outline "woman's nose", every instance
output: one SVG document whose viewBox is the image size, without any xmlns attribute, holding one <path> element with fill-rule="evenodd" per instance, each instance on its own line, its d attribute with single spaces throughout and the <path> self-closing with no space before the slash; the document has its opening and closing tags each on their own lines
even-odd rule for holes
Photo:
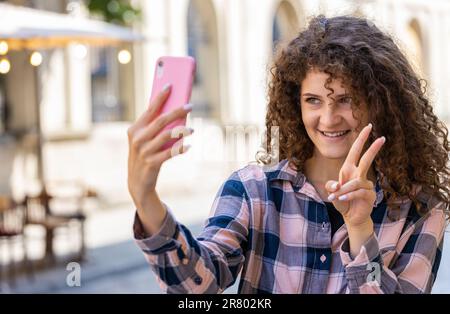
<svg viewBox="0 0 450 314">
<path fill-rule="evenodd" d="M 340 115 L 334 104 L 330 103 L 327 104 L 327 105 L 323 107 L 323 111 L 321 115 L 321 121 L 323 125 L 333 125 L 339 122 L 340 120 Z"/>
</svg>

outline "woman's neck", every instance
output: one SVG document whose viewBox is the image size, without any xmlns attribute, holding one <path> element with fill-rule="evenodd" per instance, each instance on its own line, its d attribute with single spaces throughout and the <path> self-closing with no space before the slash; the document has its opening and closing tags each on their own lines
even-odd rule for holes
<svg viewBox="0 0 450 314">
<path fill-rule="evenodd" d="M 339 172 L 344 161 L 339 159 L 329 159 L 324 157 L 316 154 L 305 162 L 305 175 L 310 183 L 320 183 L 324 184 L 330 180 L 339 180 Z"/>
<path fill-rule="evenodd" d="M 333 159 L 327 158 L 319 154 L 314 154 L 311 158 L 306 161 L 304 169 L 306 178 L 312 183 L 317 184 L 324 185 L 327 181 L 332 180 L 339 181 L 339 173 L 345 159 Z M 370 169 L 367 177 L 376 185 L 376 177 L 375 172 L 372 165 Z"/>
</svg>

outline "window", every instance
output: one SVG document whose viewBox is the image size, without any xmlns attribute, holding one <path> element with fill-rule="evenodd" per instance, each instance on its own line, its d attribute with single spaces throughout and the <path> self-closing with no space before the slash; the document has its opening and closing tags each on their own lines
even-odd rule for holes
<svg viewBox="0 0 450 314">
<path fill-rule="evenodd" d="M 101 122 L 124 121 L 126 120 L 126 110 L 125 105 L 120 101 L 119 71 L 118 64 L 115 59 L 117 53 L 115 48 L 91 48 L 91 63 L 92 119 L 93 122 Z"/>
<path fill-rule="evenodd" d="M 195 77 L 191 100 L 194 105 L 192 115 L 196 117 L 202 117 L 216 119 L 220 119 L 219 78 L 219 57 L 217 31 L 217 22 L 213 4 L 210 0 L 192 0 L 189 4 L 187 18 L 187 53 L 196 59 L 197 64 Z"/>
<path fill-rule="evenodd" d="M 188 13 L 188 55 L 193 57 L 197 63 L 197 67 L 200 67 L 201 58 L 199 57 L 200 53 L 201 46 L 207 46 L 210 42 L 208 35 L 207 29 L 204 24 L 203 18 L 196 6 L 195 2 L 191 2 L 189 6 Z M 194 84 L 201 84 L 202 79 L 201 72 L 197 72 L 195 78 Z"/>
<path fill-rule="evenodd" d="M 273 33 L 272 44 L 272 48 L 274 54 L 277 46 L 277 45 L 281 39 L 281 34 L 279 17 L 280 16 L 276 15 L 273 21 L 272 31 Z"/>
</svg>

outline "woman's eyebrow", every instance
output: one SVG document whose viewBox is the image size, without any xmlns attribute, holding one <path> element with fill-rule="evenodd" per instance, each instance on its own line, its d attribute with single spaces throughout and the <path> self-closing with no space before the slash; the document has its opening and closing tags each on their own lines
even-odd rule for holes
<svg viewBox="0 0 450 314">
<path fill-rule="evenodd" d="M 312 97 L 321 98 L 322 96 L 310 93 L 305 93 L 301 95 L 304 97 Z M 340 98 L 350 96 L 350 94 L 346 93 L 342 93 L 344 94 L 340 94 L 336 96 L 336 98 Z"/>
<path fill-rule="evenodd" d="M 310 97 L 314 97 L 321 98 L 321 96 L 319 95 L 314 94 L 310 93 L 305 93 L 301 96 L 307 97 L 306 96 Z"/>
</svg>

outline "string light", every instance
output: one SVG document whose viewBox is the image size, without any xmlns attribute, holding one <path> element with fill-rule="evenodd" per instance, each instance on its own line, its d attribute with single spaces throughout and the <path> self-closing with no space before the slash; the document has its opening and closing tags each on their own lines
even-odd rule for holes
<svg viewBox="0 0 450 314">
<path fill-rule="evenodd" d="M 132 58 L 131 54 L 128 50 L 124 49 L 118 53 L 118 60 L 120 63 L 125 65 L 126 64 L 130 63 L 130 62 Z"/>
<path fill-rule="evenodd" d="M 76 44 L 74 47 L 74 54 L 76 58 L 81 60 L 86 58 L 88 51 L 86 46 L 82 44 Z"/>
<path fill-rule="evenodd" d="M 5 58 L 2 58 L 0 61 L 0 73 L 2 74 L 6 74 L 10 71 L 11 67 L 9 60 Z"/>
<path fill-rule="evenodd" d="M 30 62 L 33 66 L 37 67 L 41 65 L 43 60 L 42 54 L 36 51 L 34 52 L 33 52 L 30 58 Z"/>
<path fill-rule="evenodd" d="M 0 55 L 5 55 L 7 54 L 9 50 L 9 46 L 7 42 L 5 41 L 0 41 Z"/>
</svg>

